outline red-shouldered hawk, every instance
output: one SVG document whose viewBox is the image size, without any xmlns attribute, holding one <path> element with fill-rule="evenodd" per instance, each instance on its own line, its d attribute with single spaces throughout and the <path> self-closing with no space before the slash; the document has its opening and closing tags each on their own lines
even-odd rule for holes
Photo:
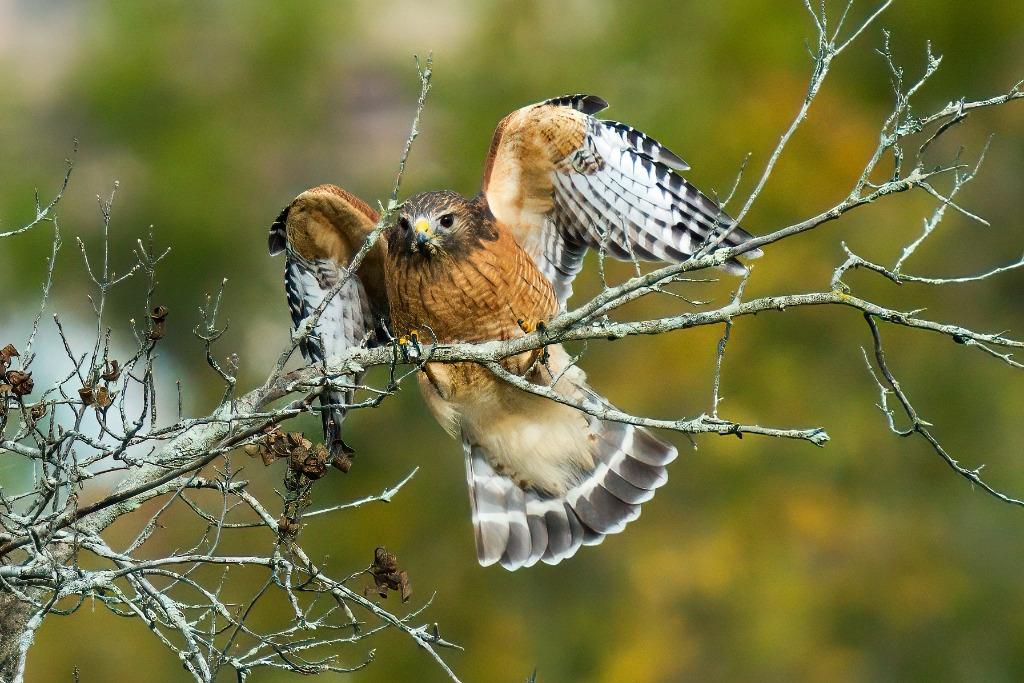
<svg viewBox="0 0 1024 683">
<path fill-rule="evenodd" d="M 722 245 L 737 246 L 751 237 L 713 202 L 675 173 L 689 166 L 653 139 L 623 124 L 593 117 L 608 105 L 599 97 L 573 94 L 526 107 L 507 116 L 496 129 L 484 173 L 482 192 L 472 201 L 450 191 L 430 192 L 407 199 L 383 239 L 317 326 L 317 350 L 306 350 L 313 360 L 361 343 L 381 343 L 373 328 L 386 325 L 396 337 L 419 331 L 423 340 L 445 343 L 512 339 L 563 311 L 587 249 L 602 247 L 616 259 L 681 262 L 714 237 L 725 234 Z M 479 562 L 514 569 L 541 561 L 554 564 L 624 528 L 667 479 L 665 466 L 677 456 L 676 448 L 640 427 L 595 419 L 571 407 L 517 389 L 481 365 L 428 363 L 418 378 L 427 405 L 444 428 L 463 443 Z M 338 188 L 326 186 L 301 194 L 271 229 L 271 251 L 287 249 L 286 282 L 295 321 L 320 301 L 332 279 L 319 276 L 321 269 L 336 274 L 370 231 L 376 214 Z M 560 345 L 553 345 L 542 363 L 539 350 L 503 360 L 501 365 L 510 372 L 573 398 L 604 402 Z M 344 409 L 336 408 L 332 422 L 325 412 L 325 434 L 334 441 Z M 743 273 L 743 266 L 733 259 L 721 267 L 728 272 Z"/>
</svg>

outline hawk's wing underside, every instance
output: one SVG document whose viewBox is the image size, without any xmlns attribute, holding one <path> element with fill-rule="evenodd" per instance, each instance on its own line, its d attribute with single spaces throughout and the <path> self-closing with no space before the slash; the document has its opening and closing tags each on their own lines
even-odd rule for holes
<svg viewBox="0 0 1024 683">
<path fill-rule="evenodd" d="M 605 253 L 621 260 L 683 262 L 709 240 L 725 232 L 724 246 L 735 246 L 751 238 L 719 206 L 675 172 L 689 169 L 685 162 L 650 137 L 623 124 L 594 118 L 607 104 L 595 96 L 577 95 L 558 98 L 515 111 L 498 124 L 484 173 L 483 190 L 493 214 L 514 229 L 516 237 L 554 287 L 562 304 L 572 293 L 571 283 L 581 268 L 584 255 L 589 248 L 604 249 Z M 743 273 L 743 266 L 733 259 L 722 266 L 727 272 Z M 754 249 L 744 256 L 755 257 L 761 253 Z"/>
</svg>

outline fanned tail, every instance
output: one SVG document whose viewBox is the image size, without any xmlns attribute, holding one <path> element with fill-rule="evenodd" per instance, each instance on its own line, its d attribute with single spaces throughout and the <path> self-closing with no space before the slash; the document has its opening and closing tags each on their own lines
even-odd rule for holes
<svg viewBox="0 0 1024 683">
<path fill-rule="evenodd" d="M 479 562 L 485 566 L 498 562 L 509 571 L 541 562 L 554 565 L 575 554 L 581 545 L 597 545 L 608 535 L 622 531 L 628 523 L 639 516 L 641 504 L 653 497 L 655 490 L 667 481 L 666 465 L 677 457 L 676 448 L 642 428 L 628 424 L 591 419 L 588 434 L 595 467 L 582 475 L 577 484 L 560 497 L 530 489 L 524 490 L 509 478 L 494 471 L 482 448 L 463 442 Z"/>
</svg>

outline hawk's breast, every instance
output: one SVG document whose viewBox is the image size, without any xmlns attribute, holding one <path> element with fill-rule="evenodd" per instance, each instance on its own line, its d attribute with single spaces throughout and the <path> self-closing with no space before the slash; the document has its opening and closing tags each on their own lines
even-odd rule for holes
<svg viewBox="0 0 1024 683">
<path fill-rule="evenodd" d="M 482 241 L 456 257 L 440 252 L 427 258 L 421 257 L 400 260 L 389 254 L 387 278 L 395 333 L 402 336 L 416 330 L 424 341 L 430 341 L 428 327 L 441 343 L 504 340 L 525 335 L 520 323 L 531 325 L 540 320 L 547 321 L 558 312 L 558 304 L 550 284 L 537 269 L 530 258 L 516 243 L 507 227 L 499 224 L 497 228 L 498 238 L 493 241 Z"/>
</svg>

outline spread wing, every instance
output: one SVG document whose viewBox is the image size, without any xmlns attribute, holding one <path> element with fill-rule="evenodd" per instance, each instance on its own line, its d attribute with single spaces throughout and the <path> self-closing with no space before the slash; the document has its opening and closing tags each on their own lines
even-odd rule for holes
<svg viewBox="0 0 1024 683">
<path fill-rule="evenodd" d="M 378 220 L 378 214 L 359 199 L 332 185 L 323 185 L 302 193 L 285 208 L 271 227 L 268 242 L 271 256 L 285 251 L 285 287 L 293 323 L 295 327 L 319 306 L 341 277 L 343 269 L 362 245 Z M 360 269 L 342 288 L 327 306 L 320 318 L 309 343 L 301 349 L 307 360 L 318 361 L 361 344 L 376 345 L 388 316 L 388 307 L 380 264 L 379 247 L 375 247 Z"/>
<path fill-rule="evenodd" d="M 517 240 L 552 283 L 562 304 L 572 293 L 571 283 L 581 268 L 586 250 L 603 248 L 607 254 L 621 260 L 683 262 L 709 240 L 725 232 L 724 246 L 735 246 L 751 238 L 720 207 L 675 172 L 689 170 L 687 164 L 652 138 L 626 125 L 593 117 L 608 104 L 596 96 L 574 95 L 550 100 L 515 111 L 498 124 L 484 173 L 483 190 L 493 215 L 513 229 Z M 743 273 L 743 266 L 733 259 L 722 266 L 727 272 Z M 751 250 L 745 257 L 760 256 L 760 250 Z"/>
<path fill-rule="evenodd" d="M 267 244 L 272 256 L 285 251 L 285 288 L 293 326 L 297 326 L 317 308 L 342 277 L 345 266 L 360 248 L 378 220 L 378 214 L 359 199 L 332 185 L 323 185 L 302 193 L 285 208 L 271 227 Z M 375 246 L 356 273 L 345 283 L 324 309 L 311 336 L 299 349 L 308 361 L 318 362 L 360 345 L 375 346 L 383 342 L 388 321 L 388 305 L 381 267 L 380 246 Z M 339 436 L 347 405 L 352 402 L 352 391 L 325 393 L 321 398 L 325 440 L 335 457 L 342 457 L 349 451 Z"/>
</svg>

